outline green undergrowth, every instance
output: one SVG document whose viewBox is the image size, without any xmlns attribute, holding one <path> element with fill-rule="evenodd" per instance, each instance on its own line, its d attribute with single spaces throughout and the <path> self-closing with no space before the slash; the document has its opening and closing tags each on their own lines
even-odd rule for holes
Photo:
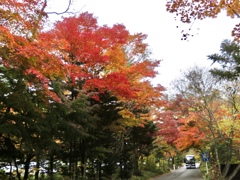
<svg viewBox="0 0 240 180">
<path fill-rule="evenodd" d="M 142 175 L 140 176 L 134 176 L 129 180 L 148 180 L 152 178 L 154 178 L 162 174 L 167 173 L 161 170 L 156 170 L 154 171 L 142 171 Z"/>
</svg>

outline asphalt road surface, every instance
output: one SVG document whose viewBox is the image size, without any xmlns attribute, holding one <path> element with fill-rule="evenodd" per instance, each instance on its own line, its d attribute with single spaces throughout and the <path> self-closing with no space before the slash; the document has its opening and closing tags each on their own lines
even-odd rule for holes
<svg viewBox="0 0 240 180">
<path fill-rule="evenodd" d="M 197 165 L 197 169 L 186 169 L 185 166 L 182 167 L 176 170 L 172 170 L 171 173 L 168 173 L 164 175 L 151 179 L 153 180 L 204 180 L 203 176 L 198 167 Z"/>
</svg>

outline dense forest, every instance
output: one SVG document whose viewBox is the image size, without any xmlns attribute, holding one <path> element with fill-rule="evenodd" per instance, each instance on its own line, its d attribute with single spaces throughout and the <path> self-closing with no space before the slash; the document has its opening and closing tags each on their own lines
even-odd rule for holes
<svg viewBox="0 0 240 180">
<path fill-rule="evenodd" d="M 71 0 L 65 12 L 55 14 L 67 14 L 60 21 L 56 21 L 51 28 L 44 28 L 49 19 L 46 9 L 48 0 L 2 0 L 0 5 L 0 178 L 25 180 L 32 179 L 69 179 L 73 180 L 82 179 L 130 179 L 134 177 L 143 178 L 147 172 L 153 172 L 155 176 L 182 165 L 184 154 L 190 151 L 194 153 L 199 161 L 201 152 L 208 152 L 210 156 L 210 172 L 209 177 L 212 179 L 231 180 L 240 168 L 239 164 L 232 174 L 228 173 L 230 164 L 238 164 L 240 160 L 239 142 L 240 112 L 239 82 L 240 46 L 238 42 L 238 24 L 233 31 L 234 41 L 223 39 L 219 52 L 205 57 L 216 64 L 216 68 L 202 67 L 193 67 L 184 71 L 180 77 L 173 82 L 174 92 L 169 92 L 161 85 L 153 85 L 150 80 L 160 73 L 156 70 L 160 65 L 162 61 L 152 58 L 149 46 L 145 41 L 148 35 L 141 33 L 131 34 L 125 26 L 117 23 L 110 27 L 106 25 L 100 26 L 94 14 L 86 12 L 68 14 L 71 8 Z M 195 1 L 190 4 L 183 4 L 181 0 L 175 1 L 166 2 L 168 12 L 175 13 L 182 10 L 182 21 L 187 22 L 194 18 L 216 17 L 221 8 L 227 10 L 227 15 L 233 16 L 238 14 L 239 8 L 235 2 Z M 226 165 L 224 169 L 220 169 L 222 164 Z M 186 39 L 189 34 L 182 34 Z M 195 6 L 203 10 L 198 10 Z"/>
</svg>

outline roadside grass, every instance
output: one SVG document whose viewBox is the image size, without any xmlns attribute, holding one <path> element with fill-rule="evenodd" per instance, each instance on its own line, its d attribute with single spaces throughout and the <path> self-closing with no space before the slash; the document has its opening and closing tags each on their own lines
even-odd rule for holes
<svg viewBox="0 0 240 180">
<path fill-rule="evenodd" d="M 199 166 L 201 173 L 202 171 L 202 174 L 204 178 L 204 180 L 209 180 L 209 174 L 207 174 L 206 163 L 205 162 L 201 162 L 200 164 L 200 168 Z M 209 168 L 209 167 L 208 166 L 208 168 Z"/>
<path fill-rule="evenodd" d="M 142 171 L 142 175 L 140 176 L 134 176 L 129 180 L 148 180 L 152 178 L 154 178 L 163 174 L 169 171 L 164 171 L 157 169 L 159 170 L 149 171 Z"/>
</svg>

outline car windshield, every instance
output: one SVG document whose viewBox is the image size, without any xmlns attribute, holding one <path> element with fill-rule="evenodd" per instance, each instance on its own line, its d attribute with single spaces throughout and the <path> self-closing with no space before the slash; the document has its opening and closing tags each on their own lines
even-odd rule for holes
<svg viewBox="0 0 240 180">
<path fill-rule="evenodd" d="M 186 159 L 189 160 L 194 159 L 194 156 L 186 156 Z"/>
</svg>

